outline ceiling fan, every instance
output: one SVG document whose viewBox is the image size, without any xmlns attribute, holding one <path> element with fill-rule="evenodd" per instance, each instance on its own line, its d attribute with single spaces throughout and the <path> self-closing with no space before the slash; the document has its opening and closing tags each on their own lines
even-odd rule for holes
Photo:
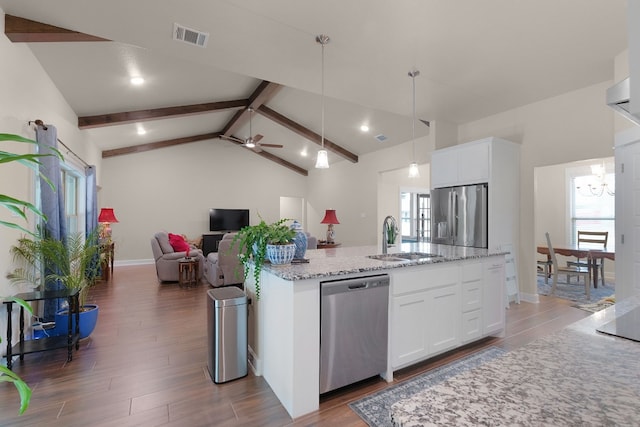
<svg viewBox="0 0 640 427">
<path fill-rule="evenodd" d="M 249 124 L 250 128 L 249 137 L 244 140 L 231 136 L 221 135 L 220 138 L 226 139 L 237 143 L 247 148 L 253 149 L 255 151 L 261 151 L 261 147 L 272 148 L 283 148 L 283 145 L 279 144 L 270 144 L 260 143 L 260 141 L 263 137 L 263 135 L 258 134 L 254 137 L 252 133 L 252 114 L 254 110 L 251 106 L 248 109 L 250 115 L 249 118 Z"/>
</svg>

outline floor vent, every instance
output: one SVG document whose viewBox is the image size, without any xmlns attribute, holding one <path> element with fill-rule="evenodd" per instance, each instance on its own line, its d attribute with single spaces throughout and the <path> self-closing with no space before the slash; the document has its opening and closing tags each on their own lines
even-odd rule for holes
<svg viewBox="0 0 640 427">
<path fill-rule="evenodd" d="M 182 41 L 182 42 L 200 47 L 206 47 L 209 37 L 209 33 L 200 32 L 183 26 L 174 22 L 173 39 L 175 40 Z"/>
<path fill-rule="evenodd" d="M 379 134 L 374 137 L 374 138 L 380 142 L 383 142 L 387 140 L 388 138 L 383 134 Z"/>
</svg>

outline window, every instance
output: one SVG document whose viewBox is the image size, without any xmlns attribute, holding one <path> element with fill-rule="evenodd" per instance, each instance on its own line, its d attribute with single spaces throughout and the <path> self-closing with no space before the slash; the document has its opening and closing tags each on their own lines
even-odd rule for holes
<svg viewBox="0 0 640 427">
<path fill-rule="evenodd" d="M 431 235 L 431 216 L 430 195 L 421 193 L 401 192 L 401 209 L 400 228 L 403 242 L 430 241 Z"/>
<path fill-rule="evenodd" d="M 85 205 L 85 177 L 68 165 L 63 164 L 61 169 L 62 181 L 62 189 L 64 201 L 67 229 L 69 233 L 80 232 L 84 232 L 85 221 L 84 217 L 85 213 L 84 203 Z"/>
<path fill-rule="evenodd" d="M 615 226 L 615 173 L 606 173 L 604 165 L 593 165 L 591 174 L 575 172 L 571 178 L 571 243 L 577 244 L 577 231 L 608 231 L 610 238 L 614 236 Z M 614 165 L 610 165 L 612 170 Z"/>
</svg>

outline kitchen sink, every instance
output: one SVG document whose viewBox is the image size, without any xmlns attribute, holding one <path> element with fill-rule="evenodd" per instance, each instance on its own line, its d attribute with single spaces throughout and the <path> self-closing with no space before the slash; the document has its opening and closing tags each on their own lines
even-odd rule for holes
<svg viewBox="0 0 640 427">
<path fill-rule="evenodd" d="M 412 261 L 426 259 L 431 258 L 442 257 L 442 255 L 429 253 L 417 252 L 403 252 L 405 253 L 381 254 L 376 255 L 372 255 L 366 256 L 369 258 L 384 261 L 393 261 L 397 262 L 408 261 Z"/>
</svg>

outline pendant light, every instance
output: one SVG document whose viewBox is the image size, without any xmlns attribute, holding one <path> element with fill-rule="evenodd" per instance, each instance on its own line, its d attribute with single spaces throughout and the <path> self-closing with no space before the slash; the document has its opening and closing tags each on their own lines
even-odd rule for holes
<svg viewBox="0 0 640 427">
<path fill-rule="evenodd" d="M 413 70 L 407 74 L 412 78 L 413 86 L 413 121 L 412 125 L 413 151 L 413 162 L 409 166 L 409 178 L 418 178 L 420 177 L 418 165 L 416 161 L 415 144 L 415 129 L 416 113 L 415 100 L 416 96 L 415 83 L 415 77 L 421 73 L 417 70 Z"/>
<path fill-rule="evenodd" d="M 317 158 L 315 168 L 322 169 L 329 168 L 328 158 L 328 154 L 324 147 L 324 129 L 325 109 L 324 102 L 325 104 L 324 93 L 324 48 L 327 43 L 329 43 L 330 39 L 327 35 L 321 35 L 316 36 L 316 42 L 320 44 L 322 48 L 322 66 L 321 73 L 322 77 L 321 94 L 322 101 L 321 136 L 321 149 L 317 152 Z"/>
</svg>

